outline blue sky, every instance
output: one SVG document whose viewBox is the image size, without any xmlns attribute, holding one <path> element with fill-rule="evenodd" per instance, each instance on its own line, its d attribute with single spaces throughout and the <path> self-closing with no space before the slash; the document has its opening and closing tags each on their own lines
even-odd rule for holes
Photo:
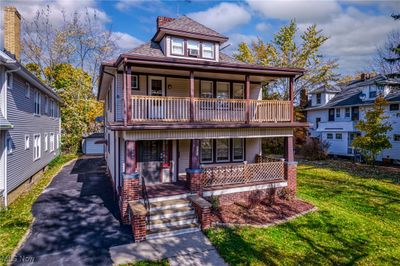
<svg viewBox="0 0 400 266">
<path fill-rule="evenodd" d="M 304 30 L 308 26 L 315 23 L 330 38 L 322 48 L 323 53 L 328 57 L 338 59 L 340 66 L 339 71 L 344 74 L 353 74 L 354 72 L 368 70 L 376 48 L 383 43 L 387 34 L 392 31 L 400 29 L 400 22 L 389 18 L 393 12 L 400 12 L 400 1 L 328 0 L 314 0 L 310 1 L 298 0 L 276 0 L 216 1 L 194 0 L 179 1 L 143 0 L 120 0 L 116 1 L 94 0 L 30 0 L 17 0 L 17 6 L 24 17 L 30 18 L 34 11 L 49 3 L 54 9 L 72 12 L 86 7 L 97 12 L 102 20 L 105 27 L 111 27 L 112 31 L 120 38 L 119 44 L 122 49 L 130 49 L 150 39 L 154 34 L 156 27 L 156 16 L 176 17 L 180 15 L 187 15 L 212 28 L 228 36 L 231 46 L 226 49 L 226 53 L 232 53 L 240 42 L 244 41 L 250 43 L 259 37 L 267 41 L 271 39 L 274 33 L 283 25 L 288 23 L 291 19 L 296 18 L 300 30 Z"/>
</svg>

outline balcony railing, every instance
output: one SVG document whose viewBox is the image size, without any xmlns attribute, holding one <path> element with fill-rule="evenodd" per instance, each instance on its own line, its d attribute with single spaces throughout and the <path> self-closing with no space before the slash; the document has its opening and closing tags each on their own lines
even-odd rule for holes
<svg viewBox="0 0 400 266">
<path fill-rule="evenodd" d="M 259 182 L 265 182 L 284 179 L 284 160 L 278 160 L 272 161 L 266 162 L 246 164 L 242 164 L 221 166 L 217 166 L 205 167 L 202 176 L 202 184 L 204 188 L 210 187 L 252 183 Z"/>
<path fill-rule="evenodd" d="M 285 122 L 289 122 L 290 118 L 291 106 L 290 101 L 275 101 L 249 100 L 248 107 L 249 113 L 247 117 L 247 100 L 237 99 L 194 98 L 193 99 L 193 110 L 191 110 L 191 98 L 187 97 L 143 96 L 132 96 L 132 120 L 144 122 L 149 121 L 172 122 L 190 122 L 192 117 L 193 122 Z"/>
</svg>

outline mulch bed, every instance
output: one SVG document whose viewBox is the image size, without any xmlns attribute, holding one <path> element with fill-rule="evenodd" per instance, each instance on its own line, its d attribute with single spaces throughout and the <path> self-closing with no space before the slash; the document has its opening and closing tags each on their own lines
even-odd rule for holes
<svg viewBox="0 0 400 266">
<path fill-rule="evenodd" d="M 310 210 L 315 207 L 311 204 L 298 199 L 288 200 L 277 198 L 274 203 L 262 202 L 252 208 L 248 205 L 241 203 L 236 203 L 219 207 L 219 210 L 212 210 L 211 221 L 214 224 L 239 224 L 262 225 L 275 223 L 289 218 Z"/>
</svg>

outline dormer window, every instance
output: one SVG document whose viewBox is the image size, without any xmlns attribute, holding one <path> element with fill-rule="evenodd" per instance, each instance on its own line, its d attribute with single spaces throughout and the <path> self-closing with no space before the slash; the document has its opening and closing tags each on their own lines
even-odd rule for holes
<svg viewBox="0 0 400 266">
<path fill-rule="evenodd" d="M 200 43 L 197 41 L 192 40 L 188 40 L 187 44 L 188 54 L 190 56 L 194 57 L 198 57 L 200 53 Z"/>
<path fill-rule="evenodd" d="M 184 55 L 184 39 L 176 38 L 172 38 L 171 41 L 171 48 L 172 54 L 177 55 Z"/>
<path fill-rule="evenodd" d="M 202 56 L 203 58 L 214 59 L 214 45 L 213 43 L 203 42 L 202 45 Z"/>
<path fill-rule="evenodd" d="M 316 104 L 321 104 L 321 93 L 317 93 L 316 96 Z"/>
<path fill-rule="evenodd" d="M 375 98 L 377 95 L 377 90 L 375 86 L 369 86 L 369 98 Z"/>
</svg>

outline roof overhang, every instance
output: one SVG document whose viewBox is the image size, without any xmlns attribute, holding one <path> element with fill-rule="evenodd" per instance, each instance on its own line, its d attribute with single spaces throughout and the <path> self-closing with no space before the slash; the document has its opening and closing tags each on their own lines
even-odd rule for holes
<svg viewBox="0 0 400 266">
<path fill-rule="evenodd" d="M 230 38 L 223 36 L 224 37 L 219 36 L 203 34 L 177 30 L 168 29 L 168 28 L 159 27 L 159 28 L 156 33 L 152 39 L 152 41 L 156 42 L 160 42 L 165 35 L 172 35 L 185 37 L 210 41 L 214 41 L 219 43 L 221 44 L 227 41 Z"/>
</svg>

